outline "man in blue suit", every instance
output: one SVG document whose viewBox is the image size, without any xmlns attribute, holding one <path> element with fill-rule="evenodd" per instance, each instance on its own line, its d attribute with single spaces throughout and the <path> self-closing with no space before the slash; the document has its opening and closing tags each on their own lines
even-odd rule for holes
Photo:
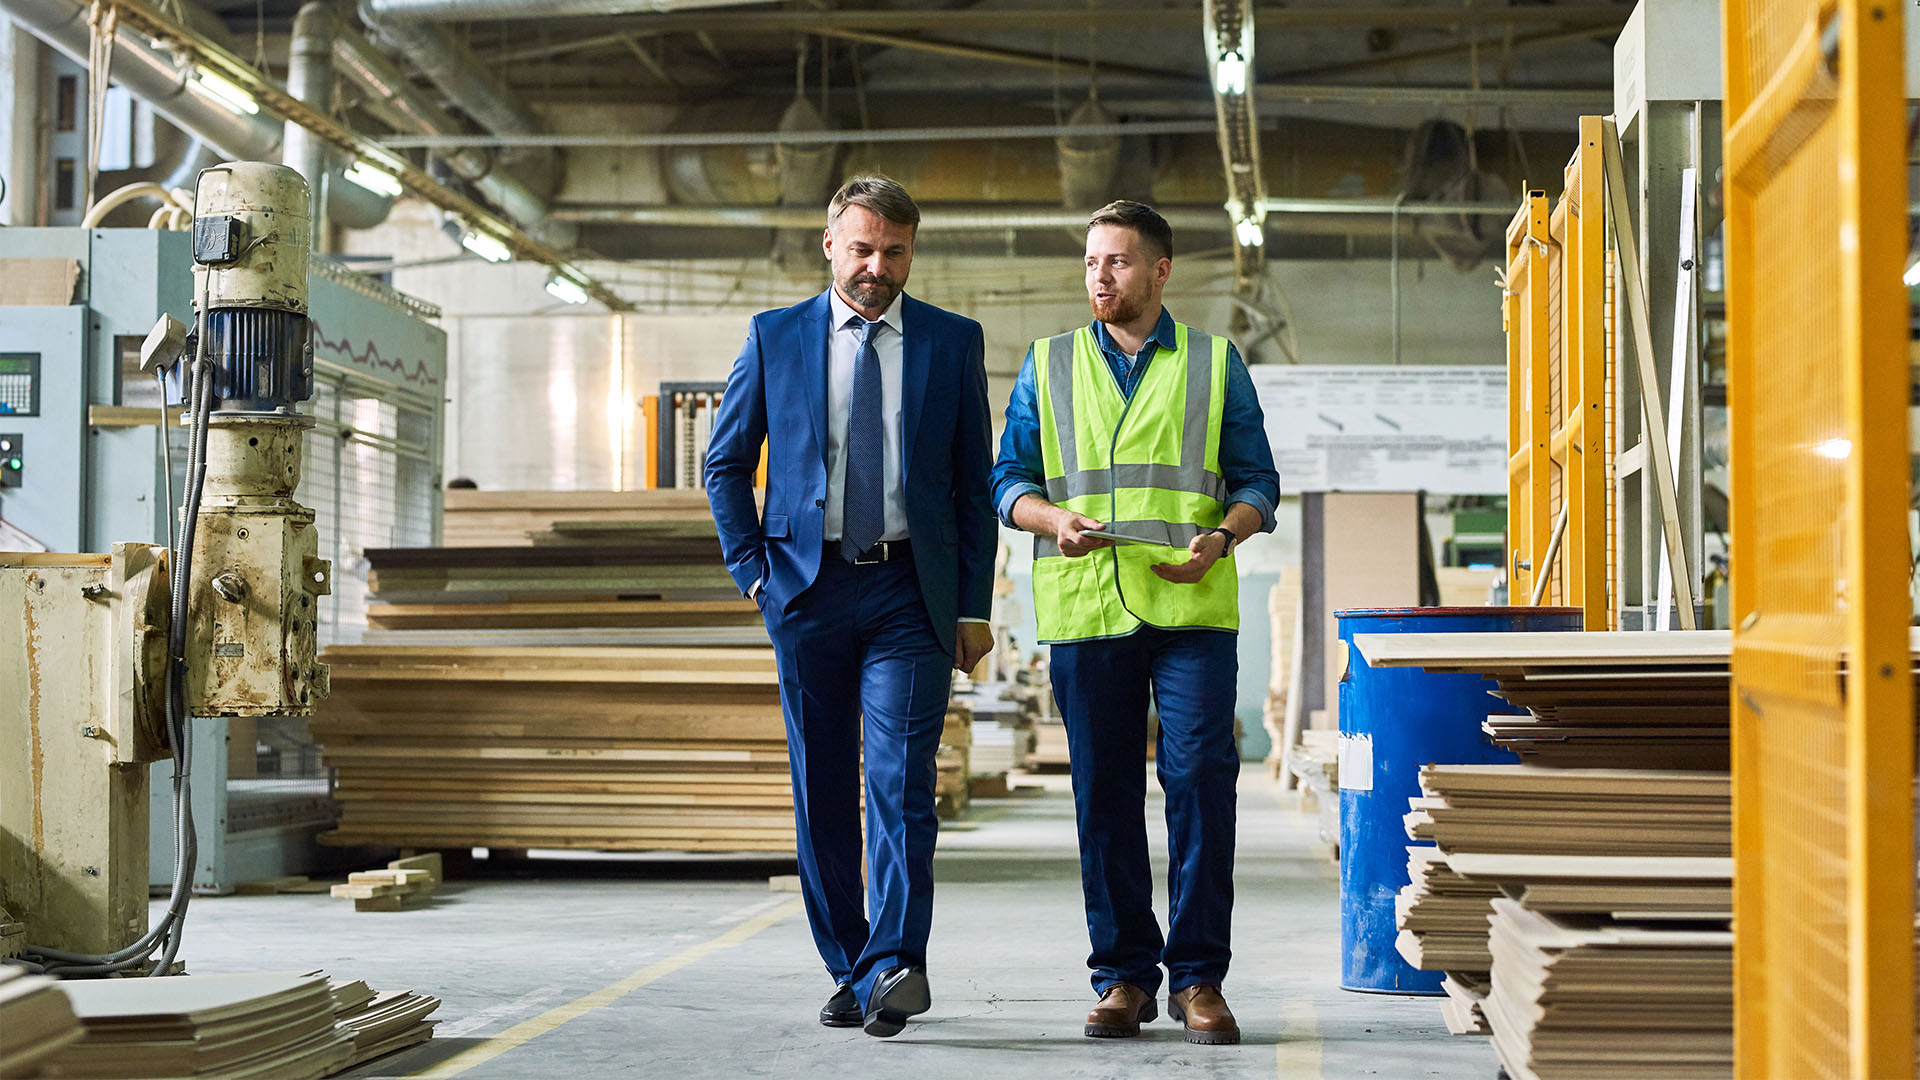
<svg viewBox="0 0 1920 1080">
<path fill-rule="evenodd" d="M 902 187 L 883 177 L 856 177 L 832 197 L 822 245 L 832 267 L 833 288 L 798 305 L 754 316 L 715 418 L 706 465 L 706 486 L 728 569 L 742 591 L 760 606 L 777 655 L 792 774 L 802 892 L 816 945 L 837 987 L 819 1017 L 826 1026 L 863 1026 L 868 1035 L 891 1037 L 932 1004 L 924 957 L 931 921 L 935 810 L 935 762 L 953 669 L 971 670 L 993 645 L 988 623 L 997 531 L 989 490 L 991 427 L 980 324 L 905 296 L 920 211 Z M 863 910 L 859 803 L 864 742 L 868 885 Z M 753 485 L 765 443 L 768 474 L 764 520 L 756 510 Z"/>
</svg>

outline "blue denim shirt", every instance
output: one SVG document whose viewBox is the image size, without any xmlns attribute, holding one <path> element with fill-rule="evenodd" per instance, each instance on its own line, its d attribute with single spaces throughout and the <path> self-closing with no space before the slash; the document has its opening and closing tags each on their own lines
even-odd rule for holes
<svg viewBox="0 0 1920 1080">
<path fill-rule="evenodd" d="M 1226 388 L 1218 461 L 1228 490 L 1227 503 L 1243 502 L 1260 512 L 1262 533 L 1273 531 L 1280 484 L 1265 431 L 1263 415 L 1251 378 L 1237 350 L 1229 343 Z M 993 499 L 1001 519 L 1012 527 L 1012 504 L 1025 494 L 1044 494 L 1044 471 L 1032 349 L 1025 358 L 1006 411 L 1006 424 L 991 481 Z M 1103 324 L 1095 320 L 1091 328 L 1119 389 L 1129 401 L 1157 350 L 1175 350 L 1175 321 L 1164 306 L 1154 331 L 1137 356 L 1127 356 L 1114 341 Z"/>
</svg>

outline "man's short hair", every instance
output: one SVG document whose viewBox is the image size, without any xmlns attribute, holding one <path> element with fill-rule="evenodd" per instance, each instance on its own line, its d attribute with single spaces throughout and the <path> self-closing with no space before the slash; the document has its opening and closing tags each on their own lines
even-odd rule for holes
<svg viewBox="0 0 1920 1080">
<path fill-rule="evenodd" d="M 1117 226 L 1134 230 L 1154 258 L 1171 258 L 1173 254 L 1173 236 L 1171 227 L 1164 217 L 1149 205 L 1129 200 L 1117 200 L 1095 211 L 1089 218 L 1087 228 L 1089 233 L 1093 227 L 1102 225 Z"/>
<path fill-rule="evenodd" d="M 908 225 L 916 232 L 921 216 L 918 206 L 902 186 L 890 178 L 873 175 L 861 175 L 847 180 L 834 195 L 830 203 L 828 223 L 832 227 L 848 206 L 860 206 L 893 223 Z"/>
</svg>

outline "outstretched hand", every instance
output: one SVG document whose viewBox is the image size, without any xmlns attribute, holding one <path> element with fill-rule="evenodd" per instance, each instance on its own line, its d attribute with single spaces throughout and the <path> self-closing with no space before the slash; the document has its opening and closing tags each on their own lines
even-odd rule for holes
<svg viewBox="0 0 1920 1080">
<path fill-rule="evenodd" d="M 1151 566 L 1153 572 L 1166 581 L 1178 584 L 1195 584 L 1201 581 L 1210 568 L 1226 554 L 1228 541 L 1224 535 L 1218 532 L 1205 532 L 1188 542 L 1189 559 L 1180 563 L 1158 563 Z"/>
</svg>

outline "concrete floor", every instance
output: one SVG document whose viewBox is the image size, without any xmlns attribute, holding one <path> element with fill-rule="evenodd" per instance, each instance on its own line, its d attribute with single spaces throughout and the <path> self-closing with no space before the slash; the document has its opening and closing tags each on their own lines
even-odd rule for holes
<svg viewBox="0 0 1920 1080">
<path fill-rule="evenodd" d="M 1095 1041 L 1079 1034 L 1090 1000 L 1070 794 L 1063 777 L 1027 778 L 1039 791 L 976 804 L 970 819 L 943 829 L 936 872 L 938 890 L 929 963 L 935 1009 L 891 1041 L 819 1026 L 814 1013 L 830 992 L 794 894 L 769 894 L 765 878 L 792 865 L 660 859 L 568 864 L 536 861 L 446 884 L 432 908 L 405 913 L 362 913 L 324 896 L 225 897 L 194 902 L 183 956 L 195 972 L 323 968 L 338 979 L 362 978 L 377 988 L 410 988 L 442 997 L 438 1038 L 350 1073 L 353 1077 L 462 1076 L 477 1080 L 513 1078 L 886 1076 L 903 1078 L 1128 1077 L 1180 1073 L 1240 1077 L 1494 1077 L 1498 1068 L 1487 1040 L 1449 1036 L 1432 1000 L 1354 994 L 1338 990 L 1338 887 L 1307 818 L 1287 808 L 1261 766 L 1248 764 L 1241 783 L 1234 968 L 1225 989 L 1245 1034 L 1239 1047 L 1190 1047 L 1164 1016 L 1136 1040 Z M 1155 848 L 1164 874 L 1164 838 Z"/>
</svg>

